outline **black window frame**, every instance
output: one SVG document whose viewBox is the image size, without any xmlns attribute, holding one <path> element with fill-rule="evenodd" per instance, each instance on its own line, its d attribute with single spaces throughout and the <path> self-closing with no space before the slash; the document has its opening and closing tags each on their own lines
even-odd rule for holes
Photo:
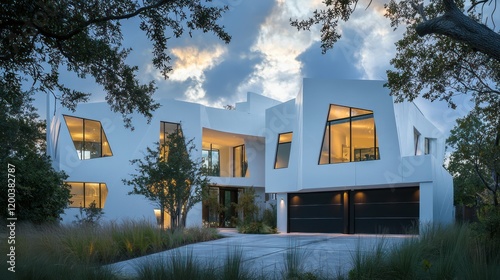
<svg viewBox="0 0 500 280">
<path fill-rule="evenodd" d="M 291 153 L 291 148 L 293 136 L 293 131 L 291 131 L 287 132 L 279 133 L 277 139 L 277 144 L 276 148 L 275 155 L 274 169 L 279 169 L 288 168 L 289 164 L 289 161 Z M 277 167 L 278 159 L 278 152 L 281 144 L 289 144 L 290 146 L 288 154 L 288 158 L 286 166 L 281 167 Z M 291 134 L 291 140 L 286 142 L 280 142 L 280 136 L 285 134 Z"/>
<path fill-rule="evenodd" d="M 373 146 L 374 150 L 374 160 L 380 160 L 380 155 L 379 148 L 377 145 L 377 134 L 374 114 L 373 110 L 371 110 L 355 107 L 346 106 L 335 104 L 330 104 L 329 107 L 326 118 L 326 123 L 320 149 L 318 161 L 318 165 L 322 165 L 342 163 L 361 162 L 354 160 L 354 152 L 349 151 L 349 161 L 345 162 L 331 162 L 331 154 L 332 152 L 330 148 L 332 139 L 331 134 L 331 126 L 337 124 L 348 122 L 349 124 L 349 149 L 351 149 L 353 141 L 352 132 L 352 122 L 365 119 L 373 118 L 374 124 L 374 142 Z M 341 118 L 335 119 L 330 120 L 329 116 L 333 106 L 342 107 L 349 109 L 349 116 Z M 321 160 L 325 137 L 328 132 L 328 162 L 324 163 L 321 163 Z M 369 111 L 369 113 L 358 115 L 353 116 L 353 109 L 356 110 Z"/>
<path fill-rule="evenodd" d="M 70 135 L 71 139 L 74 143 L 73 137 L 69 128 L 66 117 L 74 118 L 83 120 L 82 121 L 82 138 L 83 136 L 79 159 L 82 160 L 89 160 L 93 159 L 109 157 L 113 156 L 113 151 L 112 151 L 110 142 L 105 132 L 101 122 L 97 120 L 69 115 L 63 114 L 64 121 Z M 96 157 L 84 158 L 84 153 L 83 153 L 86 141 L 85 140 L 85 125 L 86 121 L 89 121 L 98 122 L 100 126 L 100 156 Z M 108 148 L 110 152 L 110 155 L 103 155 L 103 134 L 106 139 L 106 141 L 108 144 Z M 76 147 L 75 145 L 75 149 L 76 151 Z"/>
<path fill-rule="evenodd" d="M 71 181 L 66 181 L 65 183 L 69 185 L 70 185 L 73 183 L 79 183 L 83 184 L 83 206 L 73 206 L 69 205 L 68 208 L 89 208 L 85 206 L 87 203 L 85 202 L 86 194 L 86 184 L 99 184 L 99 200 L 98 205 L 96 202 L 96 207 L 103 209 L 102 196 L 102 185 L 104 185 L 107 191 L 108 190 L 109 191 L 107 187 L 107 184 L 102 182 L 91 182 Z"/>
</svg>

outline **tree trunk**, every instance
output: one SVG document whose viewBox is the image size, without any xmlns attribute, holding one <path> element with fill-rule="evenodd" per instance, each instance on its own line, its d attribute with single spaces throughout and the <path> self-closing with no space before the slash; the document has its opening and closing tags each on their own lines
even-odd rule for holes
<svg viewBox="0 0 500 280">
<path fill-rule="evenodd" d="M 463 43 L 482 53 L 483 53 L 500 62 L 500 35 L 491 29 L 484 25 L 475 21 L 471 18 L 463 14 L 457 7 L 453 0 L 443 0 L 443 4 L 445 8 L 445 13 L 441 16 L 427 20 L 417 25 L 416 30 L 417 34 L 422 37 L 429 34 L 438 34 L 443 35 Z"/>
</svg>

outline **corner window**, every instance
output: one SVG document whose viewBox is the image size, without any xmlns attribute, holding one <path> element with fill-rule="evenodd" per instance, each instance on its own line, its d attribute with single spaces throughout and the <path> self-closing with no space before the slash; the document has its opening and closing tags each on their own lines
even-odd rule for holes
<svg viewBox="0 0 500 280">
<path fill-rule="evenodd" d="M 375 160 L 380 159 L 378 144 L 374 119 L 373 111 L 336 105 L 331 104 L 329 110 L 319 160 L 319 164 L 326 164 Z"/>
<path fill-rule="evenodd" d="M 285 133 L 279 134 L 278 139 L 278 143 L 276 152 L 275 163 L 274 168 L 277 169 L 282 168 L 286 168 L 288 167 L 291 148 L 292 139 L 293 133 L 291 132 L 289 133 Z"/>
<path fill-rule="evenodd" d="M 100 122 L 98 121 L 75 117 L 69 116 L 64 116 L 65 121 L 78 154 L 79 159 L 83 160 L 88 159 L 111 156 L 113 155 L 105 133 Z"/>
<path fill-rule="evenodd" d="M 105 183 L 74 182 L 67 182 L 71 187 L 71 194 L 72 196 L 70 200 L 71 202 L 69 206 L 71 208 L 79 208 L 81 207 L 88 208 L 92 202 L 95 202 L 97 208 L 103 208 L 107 197 L 108 191 L 107 187 Z"/>
<path fill-rule="evenodd" d="M 161 157 L 165 160 L 168 156 L 168 148 L 166 144 L 167 144 L 168 137 L 170 134 L 177 133 L 181 133 L 182 135 L 182 131 L 180 123 L 164 122 L 160 122 L 160 142 L 159 142 L 161 146 Z"/>
</svg>

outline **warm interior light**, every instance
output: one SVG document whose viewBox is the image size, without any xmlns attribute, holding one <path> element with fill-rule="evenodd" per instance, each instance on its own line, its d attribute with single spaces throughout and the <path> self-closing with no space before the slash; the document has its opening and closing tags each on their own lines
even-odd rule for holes
<svg viewBox="0 0 500 280">
<path fill-rule="evenodd" d="M 157 221 L 157 225 L 161 225 L 161 213 L 160 209 L 154 209 L 154 213 Z"/>
</svg>

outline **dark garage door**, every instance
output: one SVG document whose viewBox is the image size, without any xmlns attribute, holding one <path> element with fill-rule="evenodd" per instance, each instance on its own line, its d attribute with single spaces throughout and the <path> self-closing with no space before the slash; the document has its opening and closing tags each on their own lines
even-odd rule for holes
<svg viewBox="0 0 500 280">
<path fill-rule="evenodd" d="M 343 220 L 343 205 L 342 192 L 319 192 L 315 193 L 288 194 L 289 206 L 289 210 L 288 214 L 289 220 L 289 226 L 288 228 L 290 232 L 311 232 L 334 233 L 343 232 L 344 221 Z"/>
<path fill-rule="evenodd" d="M 295 193 L 288 193 L 288 212 L 289 232 L 311 232 L 334 233 L 407 233 L 409 229 L 418 227 L 419 214 L 419 187 L 410 187 L 408 188 L 374 189 L 339 192 Z"/>
<path fill-rule="evenodd" d="M 411 187 L 409 188 L 402 188 L 380 189 L 353 191 L 354 197 L 352 201 L 354 202 L 354 233 L 408 233 L 408 229 L 417 229 L 419 217 L 419 187 Z"/>
</svg>

